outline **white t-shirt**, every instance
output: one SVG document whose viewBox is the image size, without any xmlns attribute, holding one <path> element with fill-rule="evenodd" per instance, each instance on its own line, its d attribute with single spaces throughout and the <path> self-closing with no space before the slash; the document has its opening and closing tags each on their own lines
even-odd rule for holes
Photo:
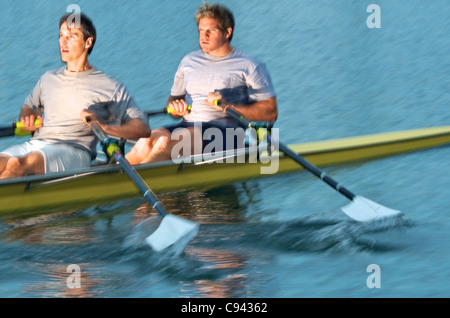
<svg viewBox="0 0 450 318">
<path fill-rule="evenodd" d="M 232 104 L 239 104 L 243 105 L 276 96 L 271 80 L 270 76 L 263 64 L 239 50 L 235 49 L 225 57 L 214 57 L 199 50 L 191 53 L 184 57 L 181 62 L 175 75 L 174 82 L 171 91 L 171 96 L 185 96 L 186 103 L 192 105 L 191 113 L 183 117 L 185 121 L 193 122 L 197 121 L 208 122 L 213 121 L 226 123 L 227 121 L 232 122 L 224 112 L 217 110 L 204 102 L 210 92 L 220 91 L 223 97 Z"/>
<path fill-rule="evenodd" d="M 137 118 L 148 124 L 148 118 L 140 109 L 123 84 L 94 68 L 81 72 L 70 72 L 63 67 L 58 69 L 46 72 L 40 79 L 32 92 L 25 100 L 25 105 L 31 108 L 38 107 L 44 107 L 44 126 L 37 130 L 32 138 L 54 142 L 62 142 L 91 152 L 92 157 L 96 155 L 96 145 L 98 140 L 87 124 L 82 121 L 80 114 L 83 109 L 94 110 L 101 120 L 108 121 L 118 121 L 125 123 L 132 119 Z"/>
</svg>

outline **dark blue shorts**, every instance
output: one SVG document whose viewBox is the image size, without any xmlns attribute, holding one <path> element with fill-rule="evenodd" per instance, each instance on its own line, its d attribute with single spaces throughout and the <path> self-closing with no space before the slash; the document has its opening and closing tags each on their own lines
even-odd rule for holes
<svg viewBox="0 0 450 318">
<path fill-rule="evenodd" d="M 236 126 L 225 126 L 211 122 L 200 122 L 196 123 L 192 122 L 181 121 L 179 124 L 164 127 L 172 133 L 179 128 L 186 128 L 196 126 L 201 127 L 203 146 L 203 153 L 218 152 L 229 150 L 245 148 L 248 143 L 249 135 L 247 131 L 236 124 Z"/>
</svg>

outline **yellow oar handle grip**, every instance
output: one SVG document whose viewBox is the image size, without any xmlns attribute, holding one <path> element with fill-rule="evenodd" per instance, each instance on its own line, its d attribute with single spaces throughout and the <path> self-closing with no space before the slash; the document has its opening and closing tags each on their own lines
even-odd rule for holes
<svg viewBox="0 0 450 318">
<path fill-rule="evenodd" d="M 170 106 L 168 106 L 164 109 L 166 109 L 166 113 L 170 114 L 174 111 L 173 110 Z M 188 105 L 187 109 L 189 113 L 191 110 L 192 106 L 190 105 Z"/>
<path fill-rule="evenodd" d="M 106 151 L 109 156 L 110 157 L 114 157 L 114 153 L 117 152 L 122 153 L 122 152 L 119 146 L 115 143 L 112 143 L 112 142 L 108 144 L 106 148 Z"/>
<path fill-rule="evenodd" d="M 24 129 L 23 130 L 24 126 L 21 121 L 17 122 L 16 121 L 15 128 L 15 136 L 24 136 L 29 135 L 32 133 L 29 131 Z M 39 119 L 36 119 L 34 123 L 35 126 L 37 126 L 41 125 L 41 123 Z"/>
</svg>

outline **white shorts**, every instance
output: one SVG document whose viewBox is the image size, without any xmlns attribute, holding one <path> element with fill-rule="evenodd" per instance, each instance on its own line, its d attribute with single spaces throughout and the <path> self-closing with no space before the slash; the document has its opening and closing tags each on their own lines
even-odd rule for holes
<svg viewBox="0 0 450 318">
<path fill-rule="evenodd" d="M 0 154 L 5 154 L 14 157 L 22 157 L 34 151 L 38 151 L 43 155 L 45 163 L 45 173 L 54 172 L 58 172 L 82 168 L 89 167 L 91 163 L 91 157 L 88 151 L 73 147 L 66 144 L 57 144 L 41 140 L 32 140 L 21 144 L 12 146 L 1 152 Z"/>
</svg>

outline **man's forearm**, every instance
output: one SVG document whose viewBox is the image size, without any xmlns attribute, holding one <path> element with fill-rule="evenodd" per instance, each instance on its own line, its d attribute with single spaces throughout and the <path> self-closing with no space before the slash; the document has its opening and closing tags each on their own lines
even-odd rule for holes
<svg viewBox="0 0 450 318">
<path fill-rule="evenodd" d="M 278 111 L 277 107 L 276 96 L 268 99 L 256 102 L 250 105 L 233 105 L 234 108 L 241 113 L 246 117 L 251 120 L 258 121 L 276 121 L 278 116 Z"/>
<path fill-rule="evenodd" d="M 146 138 L 150 136 L 151 130 L 149 126 L 138 119 L 133 119 L 128 122 L 124 124 L 120 125 L 114 125 L 102 127 L 108 134 L 126 139 L 133 139 Z"/>
</svg>

